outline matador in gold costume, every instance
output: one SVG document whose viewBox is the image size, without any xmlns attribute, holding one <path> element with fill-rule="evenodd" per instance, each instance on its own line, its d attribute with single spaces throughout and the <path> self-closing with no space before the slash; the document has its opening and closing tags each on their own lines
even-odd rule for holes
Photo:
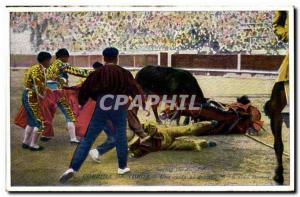
<svg viewBox="0 0 300 197">
<path fill-rule="evenodd" d="M 129 148 L 131 157 L 140 157 L 145 155 L 151 152 L 166 150 L 185 150 L 198 151 L 209 146 L 216 146 L 215 142 L 209 142 L 203 139 L 195 138 L 191 136 L 199 136 L 206 132 L 214 129 L 217 125 L 217 121 L 205 121 L 199 122 L 194 124 L 185 126 L 169 127 L 157 127 L 155 123 L 150 123 L 143 125 L 145 132 L 151 137 L 146 144 L 140 142 L 139 138 L 135 136 L 129 138 Z"/>
<path fill-rule="evenodd" d="M 81 69 L 71 65 L 68 62 L 69 57 L 69 53 L 66 49 L 62 48 L 64 49 L 59 49 L 56 53 L 56 59 L 49 67 L 46 71 L 47 81 L 47 85 L 50 89 L 55 90 L 61 89 L 68 86 L 68 74 L 74 75 L 80 77 L 86 77 L 89 75 L 90 71 L 86 69 Z M 66 98 L 63 94 L 59 100 L 58 99 L 57 105 L 64 115 L 67 123 L 67 129 L 69 133 L 70 137 L 70 142 L 73 143 L 79 143 L 78 139 L 76 138 L 75 129 L 75 125 L 76 119 L 74 114 L 68 102 L 67 98 Z M 47 140 L 47 137 L 43 137 L 44 140 Z"/>
<path fill-rule="evenodd" d="M 33 151 L 38 151 L 44 148 L 36 144 L 37 143 L 39 136 L 44 130 L 44 123 L 39 102 L 39 100 L 44 98 L 46 94 L 46 80 L 45 69 L 50 65 L 51 59 L 51 54 L 44 52 L 40 52 L 37 57 L 39 64 L 35 64 L 30 66 L 28 70 L 25 72 L 24 83 L 25 88 L 23 92 L 22 99 L 22 103 L 24 107 L 27 117 L 27 125 L 25 128 L 24 137 L 22 147 L 25 149 L 29 149 Z"/>
</svg>

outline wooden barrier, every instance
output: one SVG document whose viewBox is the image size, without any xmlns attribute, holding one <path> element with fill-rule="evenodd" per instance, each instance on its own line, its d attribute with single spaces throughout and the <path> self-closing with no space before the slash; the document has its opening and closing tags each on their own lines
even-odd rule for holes
<svg viewBox="0 0 300 197">
<path fill-rule="evenodd" d="M 207 55 L 187 54 L 173 54 L 171 58 L 172 66 L 172 67 L 183 68 L 200 68 L 219 69 L 236 69 L 237 67 L 237 55 Z"/>
<path fill-rule="evenodd" d="M 163 52 L 161 53 L 160 54 L 160 65 L 163 66 L 168 66 L 168 53 L 167 52 Z"/>
<path fill-rule="evenodd" d="M 143 67 L 145 65 L 157 65 L 158 61 L 158 56 L 156 55 L 134 55 L 133 58 L 135 58 L 135 62 L 134 67 Z"/>
<path fill-rule="evenodd" d="M 280 55 L 242 55 L 241 58 L 241 69 L 244 70 L 263 70 L 274 71 L 278 70 L 278 69 L 282 62 L 284 58 L 284 56 Z"/>
<path fill-rule="evenodd" d="M 170 65 L 176 68 L 184 68 L 196 71 L 204 71 L 210 70 L 213 72 L 226 72 L 226 70 L 231 71 L 237 72 L 244 71 L 256 71 L 259 73 L 260 71 L 269 72 L 273 72 L 277 71 L 284 57 L 285 56 L 279 55 L 208 55 L 186 54 L 173 54 L 171 55 L 166 52 L 162 52 L 158 54 L 136 54 L 120 55 L 119 61 L 119 65 L 126 67 L 137 68 L 137 69 L 142 67 L 145 65 L 157 65 L 160 63 L 161 66 L 166 66 Z M 100 55 L 75 55 L 70 57 L 69 62 L 74 65 L 82 67 L 91 67 L 95 61 L 103 62 L 103 57 Z M 11 55 L 11 60 L 10 64 L 12 68 L 21 67 L 26 67 L 32 64 L 36 63 L 36 56 L 32 55 Z M 170 59 L 167 57 L 171 57 Z"/>
<path fill-rule="evenodd" d="M 91 62 L 89 60 L 90 56 L 83 55 L 79 55 L 77 56 L 70 56 L 70 63 L 74 65 L 84 67 L 88 67 L 92 66 Z"/>
<path fill-rule="evenodd" d="M 37 62 L 36 57 L 37 56 L 31 55 L 10 55 L 10 66 L 13 67 L 28 67 L 28 66 Z"/>
<path fill-rule="evenodd" d="M 156 54 L 138 54 L 136 55 L 120 55 L 119 58 L 119 65 L 126 67 L 141 67 L 145 65 L 157 65 L 158 63 L 158 55 Z M 93 63 L 97 61 L 102 62 L 103 62 L 103 58 L 102 55 L 71 55 L 69 59 L 69 63 L 77 66 L 84 67 L 91 67 Z M 10 58 L 11 61 L 10 64 L 11 67 L 27 67 L 32 64 L 36 64 L 36 56 L 34 55 L 11 55 Z"/>
</svg>

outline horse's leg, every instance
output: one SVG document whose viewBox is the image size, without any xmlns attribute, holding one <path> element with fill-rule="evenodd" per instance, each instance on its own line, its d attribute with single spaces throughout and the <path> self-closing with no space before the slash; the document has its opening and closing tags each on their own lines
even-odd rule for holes
<svg viewBox="0 0 300 197">
<path fill-rule="evenodd" d="M 189 116 L 185 116 L 185 118 L 183 124 L 184 125 L 188 125 L 190 122 L 190 117 Z"/>
<path fill-rule="evenodd" d="M 181 111 L 180 110 L 176 110 L 175 112 L 170 119 L 170 123 L 174 120 L 176 120 L 177 126 L 179 126 L 179 123 L 181 115 Z"/>
<path fill-rule="evenodd" d="M 176 125 L 179 126 L 180 126 L 180 114 L 176 119 Z"/>
<path fill-rule="evenodd" d="M 272 133 L 274 137 L 274 146 L 277 162 L 277 166 L 275 172 L 274 180 L 279 184 L 283 184 L 284 181 L 283 172 L 282 156 L 284 148 L 282 138 L 282 121 L 283 123 L 281 112 L 287 103 L 285 96 L 284 86 L 281 82 L 275 84 L 273 89 L 272 92 L 270 103 L 270 109 L 271 127 Z"/>
<path fill-rule="evenodd" d="M 176 119 L 176 125 L 179 126 L 180 126 L 180 124 L 181 112 L 178 110 L 179 113 L 177 114 Z M 176 109 L 179 105 L 180 107 L 181 100 L 182 99 L 178 99 L 176 103 Z M 179 95 L 177 95 L 177 98 L 179 98 Z M 176 111 L 175 115 L 177 113 Z"/>
<path fill-rule="evenodd" d="M 156 121 L 158 124 L 162 124 L 162 122 L 159 118 L 157 110 L 158 106 L 158 104 L 153 105 L 151 106 L 152 108 L 152 110 L 154 114 Z"/>
<path fill-rule="evenodd" d="M 176 125 L 179 126 L 180 125 L 180 121 L 181 113 L 179 109 L 175 114 L 174 120 L 175 118 L 176 120 Z M 178 113 L 177 114 L 177 112 L 178 112 Z"/>
</svg>

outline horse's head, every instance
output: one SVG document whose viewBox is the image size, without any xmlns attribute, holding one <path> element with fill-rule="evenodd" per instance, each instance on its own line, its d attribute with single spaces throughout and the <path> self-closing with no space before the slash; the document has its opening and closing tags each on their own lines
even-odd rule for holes
<svg viewBox="0 0 300 197">
<path fill-rule="evenodd" d="M 251 102 L 248 97 L 247 95 L 243 95 L 243 96 L 237 98 L 237 102 L 242 104 L 245 105 L 249 104 Z"/>
</svg>

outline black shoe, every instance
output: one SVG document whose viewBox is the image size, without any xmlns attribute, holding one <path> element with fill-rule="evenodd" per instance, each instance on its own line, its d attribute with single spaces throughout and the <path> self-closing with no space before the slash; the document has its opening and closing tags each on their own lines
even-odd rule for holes
<svg viewBox="0 0 300 197">
<path fill-rule="evenodd" d="M 208 147 L 213 147 L 217 146 L 217 143 L 213 141 L 208 141 Z"/>
<path fill-rule="evenodd" d="M 80 142 L 81 141 L 70 141 L 71 145 L 78 145 Z"/>
<path fill-rule="evenodd" d="M 60 177 L 59 182 L 64 184 L 65 183 L 74 176 L 74 172 L 69 172 L 65 173 Z"/>
<path fill-rule="evenodd" d="M 25 144 L 26 143 L 22 143 L 22 148 L 25 149 L 29 149 L 29 145 Z"/>
<path fill-rule="evenodd" d="M 51 138 L 50 137 L 42 136 L 41 138 L 40 136 L 40 141 L 47 142 L 51 140 Z"/>
<path fill-rule="evenodd" d="M 30 147 L 28 148 L 32 151 L 41 151 L 45 148 L 41 146 L 37 147 L 39 148 Z"/>
</svg>

